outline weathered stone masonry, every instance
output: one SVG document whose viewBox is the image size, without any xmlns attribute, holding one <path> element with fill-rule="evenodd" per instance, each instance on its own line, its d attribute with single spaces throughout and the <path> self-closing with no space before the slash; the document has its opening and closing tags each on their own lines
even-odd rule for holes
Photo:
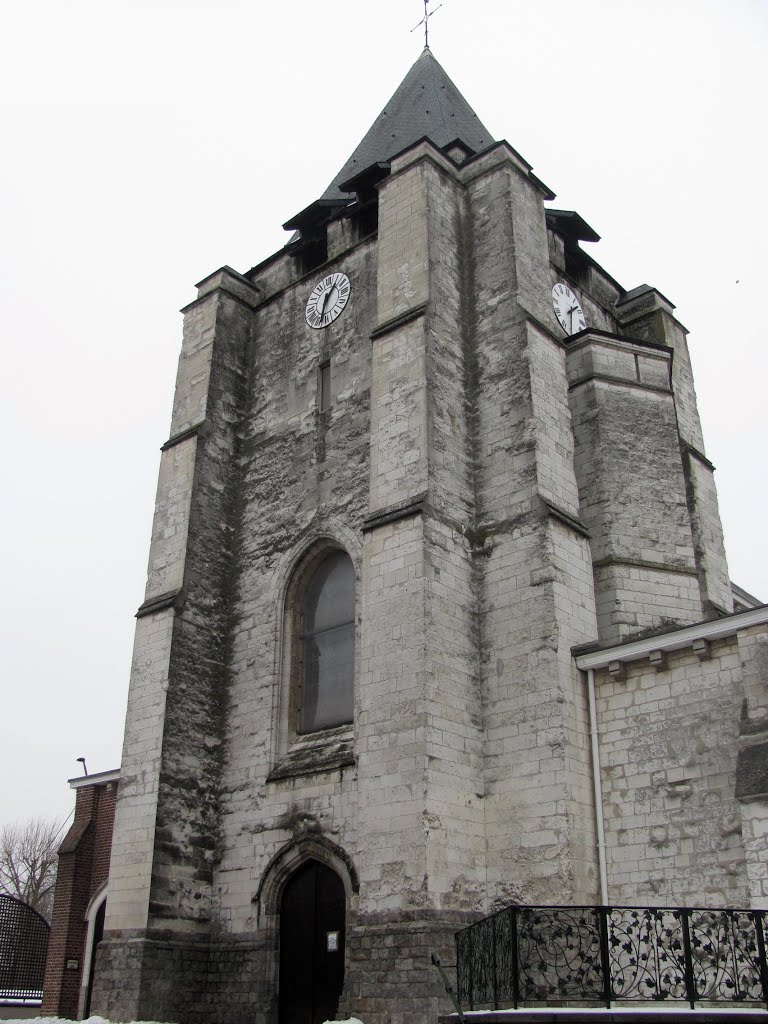
<svg viewBox="0 0 768 1024">
<path fill-rule="evenodd" d="M 336 871 L 346 892 L 346 963 L 339 1012 L 393 1024 L 447 1008 L 429 953 L 451 960 L 455 928 L 509 902 L 588 903 L 601 899 L 588 702 L 580 657 L 595 657 L 608 887 L 613 902 L 758 902 L 765 899 L 765 795 L 760 767 L 766 695 L 764 618 L 709 643 L 622 664 L 636 637 L 727 617 L 733 609 L 711 468 L 704 453 L 685 335 L 668 300 L 646 285 L 627 293 L 578 247 L 596 235 L 576 214 L 544 208 L 552 195 L 507 142 L 493 143 L 427 50 L 400 89 L 436 75 L 439 103 L 455 103 L 457 139 L 408 122 L 421 100 L 393 100 L 380 117 L 389 150 L 376 152 L 377 126 L 361 145 L 355 194 L 331 186 L 324 201 L 298 216 L 299 237 L 245 276 L 225 267 L 200 283 L 198 297 L 187 309 L 170 436 L 163 448 L 145 604 L 139 609 L 107 909 L 92 1006 L 109 1018 L 198 1021 L 277 1022 L 281 893 L 294 871 L 314 858 Z M 301 573 L 334 546 L 349 554 L 357 574 L 354 715 L 352 724 L 298 735 L 291 609 Z M 336 270 L 348 276 L 352 295 L 341 316 L 320 331 L 308 327 L 303 311 L 314 284 Z M 564 337 L 552 310 L 551 285 L 564 279 L 577 294 L 590 326 L 575 337 Z M 361 234 L 358 206 L 376 196 L 378 227 Z M 319 409 L 320 367 L 330 363 L 331 406 Z M 303 271 L 309 244 L 327 244 L 325 263 Z"/>
</svg>

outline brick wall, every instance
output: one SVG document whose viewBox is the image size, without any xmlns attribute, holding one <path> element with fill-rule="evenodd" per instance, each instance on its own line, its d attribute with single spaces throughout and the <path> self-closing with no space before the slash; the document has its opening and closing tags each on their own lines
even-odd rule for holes
<svg viewBox="0 0 768 1024">
<path fill-rule="evenodd" d="M 117 786 L 116 778 L 109 781 L 94 781 L 91 785 L 77 779 L 74 819 L 59 849 L 58 867 L 42 1006 L 42 1014 L 73 1018 L 77 1018 L 82 986 L 87 982 L 88 966 L 85 962 L 88 927 L 87 912 L 92 899 L 108 879 Z"/>
</svg>

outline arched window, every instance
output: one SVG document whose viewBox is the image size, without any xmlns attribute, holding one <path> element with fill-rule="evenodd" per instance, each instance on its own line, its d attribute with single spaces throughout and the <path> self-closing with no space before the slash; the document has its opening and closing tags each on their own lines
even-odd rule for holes
<svg viewBox="0 0 768 1024">
<path fill-rule="evenodd" d="M 298 693 L 296 728 L 297 733 L 307 733 L 352 722 L 353 703 L 355 618 L 355 573 L 352 561 L 345 552 L 335 549 L 326 555 L 305 578 L 296 595 L 295 614 Z"/>
</svg>

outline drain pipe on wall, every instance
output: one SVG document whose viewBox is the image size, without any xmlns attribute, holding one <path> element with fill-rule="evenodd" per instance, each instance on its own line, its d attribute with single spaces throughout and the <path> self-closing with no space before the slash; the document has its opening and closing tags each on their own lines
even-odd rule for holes
<svg viewBox="0 0 768 1024">
<path fill-rule="evenodd" d="M 599 733 L 597 723 L 594 675 L 594 671 L 591 667 L 587 672 L 587 683 L 590 729 L 593 785 L 594 789 L 595 812 L 600 886 L 600 901 L 602 905 L 608 905 L 608 892 L 605 841 L 605 832 L 599 749 Z"/>
</svg>

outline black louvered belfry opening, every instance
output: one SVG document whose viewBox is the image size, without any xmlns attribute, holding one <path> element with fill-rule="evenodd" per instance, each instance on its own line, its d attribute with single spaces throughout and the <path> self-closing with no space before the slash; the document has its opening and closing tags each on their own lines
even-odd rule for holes
<svg viewBox="0 0 768 1024">
<path fill-rule="evenodd" d="M 50 928 L 44 918 L 30 906 L 11 896 L 0 894 L 0 999 L 39 1000 L 42 995 Z"/>
</svg>

